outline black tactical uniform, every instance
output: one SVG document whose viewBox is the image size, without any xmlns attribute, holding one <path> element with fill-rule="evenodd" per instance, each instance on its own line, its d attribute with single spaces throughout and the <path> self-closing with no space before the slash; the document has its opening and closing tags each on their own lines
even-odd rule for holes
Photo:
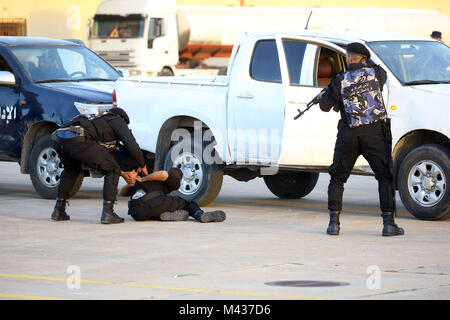
<svg viewBox="0 0 450 320">
<path fill-rule="evenodd" d="M 181 170 L 177 168 L 171 168 L 168 172 L 168 178 L 164 181 L 158 181 L 136 182 L 135 186 L 131 187 L 127 195 L 131 197 L 128 203 L 129 210 L 128 213 L 137 221 L 153 220 L 174 221 L 187 220 L 189 215 L 200 222 L 221 222 L 225 220 L 226 214 L 222 211 L 203 212 L 195 201 L 187 201 L 177 196 L 170 195 L 171 192 L 179 189 L 182 176 Z M 124 172 L 130 171 L 136 168 L 135 160 L 128 155 L 127 151 L 120 147 L 114 150 L 113 154 Z"/>
<path fill-rule="evenodd" d="M 122 142 L 130 154 L 142 169 L 145 165 L 143 155 L 130 130 L 127 125 L 129 121 L 127 114 L 121 108 L 115 108 L 103 114 L 95 116 L 78 116 L 65 128 L 59 130 L 54 133 L 55 147 L 64 166 L 64 170 L 62 174 L 58 192 L 58 197 L 52 217 L 53 220 L 70 220 L 69 216 L 65 213 L 66 201 L 72 186 L 82 170 L 83 164 L 104 174 L 103 198 L 104 202 L 101 220 L 103 224 L 124 222 L 124 220 L 116 215 L 113 210 L 113 206 L 116 199 L 119 178 L 121 172 L 120 167 L 111 152 L 118 140 Z"/>
<path fill-rule="evenodd" d="M 341 119 L 338 124 L 338 132 L 334 152 L 333 163 L 329 168 L 330 180 L 328 191 L 328 208 L 330 212 L 330 223 L 327 234 L 339 234 L 339 215 L 342 208 L 342 201 L 344 186 L 359 155 L 363 155 L 372 169 L 378 182 L 379 197 L 384 225 L 383 232 L 385 236 L 403 234 L 403 229 L 397 227 L 394 223 L 393 213 L 395 212 L 395 205 L 391 150 L 392 140 L 390 129 L 390 123 L 384 105 L 381 91 L 387 79 L 386 72 L 379 66 L 369 67 L 360 61 L 360 63 L 351 63 L 348 71 L 341 74 L 334 78 L 322 96 L 319 101 L 321 110 L 327 112 L 334 106 L 338 107 L 341 114 Z M 370 52 L 361 43 L 351 43 L 347 49 L 348 54 L 355 53 L 370 58 Z"/>
</svg>

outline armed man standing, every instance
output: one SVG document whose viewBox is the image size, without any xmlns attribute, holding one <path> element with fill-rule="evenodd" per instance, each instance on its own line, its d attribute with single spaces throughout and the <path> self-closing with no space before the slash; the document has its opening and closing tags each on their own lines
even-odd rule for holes
<svg viewBox="0 0 450 320">
<path fill-rule="evenodd" d="M 330 220 L 327 233 L 331 235 L 338 235 L 340 228 L 339 216 L 342 209 L 342 202 L 344 186 L 359 155 L 363 155 L 372 169 L 378 182 L 379 198 L 383 221 L 382 236 L 389 236 L 403 235 L 405 231 L 394 223 L 395 201 L 395 191 L 393 181 L 393 169 L 391 152 L 392 140 L 390 125 L 390 119 L 388 119 L 381 92 L 387 78 L 386 73 L 380 66 L 367 66 L 370 53 L 363 44 L 355 42 L 348 45 L 346 55 L 347 64 L 349 70 L 336 76 L 325 91 L 319 95 L 319 102 L 321 110 L 327 112 L 334 106 L 338 106 L 341 114 L 341 119 L 338 124 L 338 133 L 334 151 L 333 162 L 329 168 L 330 180 L 328 191 L 328 207 L 330 215 Z"/>
<path fill-rule="evenodd" d="M 62 221 L 71 219 L 66 212 L 66 206 L 69 193 L 72 187 L 82 170 L 83 164 L 104 174 L 103 199 L 104 199 L 101 220 L 101 224 L 110 224 L 121 223 L 125 220 L 118 216 L 113 209 L 118 189 L 118 182 L 121 172 L 120 167 L 111 152 L 118 141 L 122 142 L 129 153 L 139 165 L 139 171 L 146 175 L 148 174 L 142 152 L 128 127 L 129 119 L 125 111 L 120 108 L 114 108 L 102 114 L 88 116 L 80 115 L 74 118 L 67 126 L 54 132 L 55 147 L 64 166 L 64 170 L 61 177 L 56 204 L 51 217 L 54 221 Z"/>
</svg>

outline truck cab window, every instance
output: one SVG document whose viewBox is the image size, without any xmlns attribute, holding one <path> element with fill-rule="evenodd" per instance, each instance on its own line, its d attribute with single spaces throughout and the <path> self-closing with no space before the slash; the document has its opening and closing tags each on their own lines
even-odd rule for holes
<svg viewBox="0 0 450 320">
<path fill-rule="evenodd" d="M 336 52 L 324 47 L 319 48 L 319 53 L 317 63 L 317 73 L 316 71 L 317 79 L 317 86 L 322 87 L 328 86 L 333 78 L 340 73 L 346 71 L 345 58 L 344 56 Z"/>
<path fill-rule="evenodd" d="M 253 54 L 250 69 L 250 76 L 255 80 L 278 83 L 282 83 L 281 77 L 281 73 L 278 54 L 277 50 L 277 46 L 275 40 L 261 40 L 256 43 Z"/>
<path fill-rule="evenodd" d="M 150 21 L 148 37 L 148 48 L 152 48 L 153 46 L 153 40 L 157 38 L 165 35 L 164 20 L 163 18 L 151 18 Z"/>
<path fill-rule="evenodd" d="M 302 67 L 304 59 L 305 51 L 308 43 L 297 41 L 283 41 L 283 45 L 286 57 L 288 70 L 289 74 L 290 84 L 293 85 L 307 85 L 307 83 L 302 83 L 301 79 L 301 75 Z"/>
<path fill-rule="evenodd" d="M 94 15 L 94 23 L 91 35 L 92 38 L 97 39 L 134 38 L 139 38 L 143 37 L 143 33 L 145 22 L 144 16 L 140 15 L 133 14 L 128 16 L 114 15 Z"/>
</svg>

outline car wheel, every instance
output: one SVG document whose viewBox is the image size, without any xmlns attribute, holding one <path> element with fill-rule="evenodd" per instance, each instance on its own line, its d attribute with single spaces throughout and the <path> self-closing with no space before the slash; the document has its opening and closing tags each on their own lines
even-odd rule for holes
<svg viewBox="0 0 450 320">
<path fill-rule="evenodd" d="M 423 220 L 436 220 L 445 219 L 450 216 L 450 198 L 448 184 L 450 177 L 450 158 L 448 149 L 440 145 L 425 145 L 415 149 L 409 153 L 401 163 L 398 176 L 398 188 L 401 199 L 407 210 L 416 217 Z"/>
<path fill-rule="evenodd" d="M 276 175 L 264 176 L 264 180 L 266 185 L 273 194 L 280 198 L 287 199 L 295 199 L 304 197 L 310 193 L 314 188 L 318 181 L 319 173 L 311 172 L 297 172 L 293 173 L 280 173 Z"/>
<path fill-rule="evenodd" d="M 164 67 L 158 74 L 158 76 L 174 76 L 174 74 L 172 70 L 170 68 Z"/>
<path fill-rule="evenodd" d="M 50 135 L 44 135 L 38 139 L 34 145 L 30 155 L 29 165 L 30 169 L 30 176 L 33 186 L 40 196 L 46 199 L 56 199 L 61 176 L 64 169 L 62 162 L 60 160 L 59 156 L 54 147 L 54 144 Z M 81 172 L 73 186 L 69 198 L 74 196 L 80 188 L 83 182 L 84 174 Z"/>
<path fill-rule="evenodd" d="M 212 203 L 219 193 L 223 182 L 223 171 L 220 165 L 216 164 L 207 164 L 203 156 L 205 145 L 198 146 L 192 142 L 189 147 L 183 149 L 183 141 L 180 141 L 171 147 L 165 158 L 164 169 L 168 170 L 173 167 L 179 168 L 183 172 L 183 176 L 179 190 L 174 193 L 188 201 L 196 201 L 200 206 Z"/>
</svg>

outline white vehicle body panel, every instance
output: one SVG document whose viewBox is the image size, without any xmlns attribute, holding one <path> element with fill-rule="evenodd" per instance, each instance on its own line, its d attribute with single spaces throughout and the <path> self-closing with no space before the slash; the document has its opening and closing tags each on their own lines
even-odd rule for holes
<svg viewBox="0 0 450 320">
<path fill-rule="evenodd" d="M 157 147 L 157 140 L 161 128 L 166 121 L 177 116 L 186 116 L 199 119 L 211 129 L 218 144 L 221 148 L 216 148 L 223 160 L 228 157 L 224 152 L 226 144 L 226 122 L 227 116 L 225 107 L 227 100 L 227 78 L 219 76 L 209 78 L 197 79 L 190 79 L 186 77 L 171 77 L 169 81 L 164 77 L 142 78 L 128 78 L 124 82 L 122 77 L 116 88 L 118 106 L 125 109 L 132 120 L 130 126 L 136 139 L 143 150 L 155 152 Z M 141 98 L 145 91 L 145 99 Z M 122 100 L 118 97 L 126 97 Z"/>
</svg>

